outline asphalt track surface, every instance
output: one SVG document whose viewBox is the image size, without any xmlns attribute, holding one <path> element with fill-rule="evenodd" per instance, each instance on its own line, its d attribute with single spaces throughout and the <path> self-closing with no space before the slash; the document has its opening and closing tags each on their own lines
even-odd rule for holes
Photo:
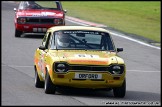
<svg viewBox="0 0 162 107">
<path fill-rule="evenodd" d="M 95 105 L 93 106 L 100 105 L 102 106 L 107 105 L 161 105 L 161 59 L 161 54 L 160 56 L 161 49 L 153 48 L 148 46 L 142 45 L 138 43 L 115 35 L 115 34 L 119 32 L 113 32 L 112 36 L 114 40 L 116 47 L 123 47 L 124 51 L 118 54 L 125 60 L 127 70 L 126 77 L 126 81 L 127 89 L 126 96 L 123 98 L 114 98 L 112 91 L 100 91 L 78 90 L 68 90 L 64 89 L 58 91 L 55 95 L 45 94 L 43 88 L 35 88 L 34 83 L 34 66 L 33 68 L 34 60 L 34 53 L 36 48 L 40 46 L 43 37 L 36 35 L 25 35 L 20 38 L 14 38 L 14 13 L 13 8 L 18 6 L 14 3 L 2 2 L 1 11 L 1 28 L 1 53 L 2 51 L 1 60 L 1 106 L 12 105 L 12 106 L 19 105 L 24 105 L 22 106 L 31 105 L 51 105 L 55 106 L 60 105 L 66 106 L 79 105 L 87 106 L 88 105 Z M 67 20 L 66 20 L 66 25 L 77 25 Z"/>
</svg>

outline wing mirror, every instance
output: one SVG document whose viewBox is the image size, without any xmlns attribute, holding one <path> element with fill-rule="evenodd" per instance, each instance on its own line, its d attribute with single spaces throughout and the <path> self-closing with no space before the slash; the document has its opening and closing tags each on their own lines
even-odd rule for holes
<svg viewBox="0 0 162 107">
<path fill-rule="evenodd" d="M 17 9 L 15 7 L 14 9 L 15 13 Z"/>
<path fill-rule="evenodd" d="M 117 48 L 117 52 L 119 52 L 123 51 L 123 48 Z"/>
<path fill-rule="evenodd" d="M 64 10 L 64 13 L 67 13 L 67 10 Z"/>
<path fill-rule="evenodd" d="M 45 50 L 47 48 L 44 46 L 40 46 L 39 49 L 41 50 Z"/>
</svg>

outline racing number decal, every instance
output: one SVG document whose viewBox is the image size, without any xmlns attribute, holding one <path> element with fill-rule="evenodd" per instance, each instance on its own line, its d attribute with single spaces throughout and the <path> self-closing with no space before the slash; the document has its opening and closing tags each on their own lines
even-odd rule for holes
<svg viewBox="0 0 162 107">
<path fill-rule="evenodd" d="M 99 58 L 99 56 L 97 55 L 85 54 L 76 54 L 75 57 L 84 58 Z"/>
</svg>

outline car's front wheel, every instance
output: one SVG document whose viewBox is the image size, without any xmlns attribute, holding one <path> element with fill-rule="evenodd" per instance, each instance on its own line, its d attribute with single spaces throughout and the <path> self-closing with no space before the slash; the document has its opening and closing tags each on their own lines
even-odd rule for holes
<svg viewBox="0 0 162 107">
<path fill-rule="evenodd" d="M 45 79 L 45 83 L 44 87 L 46 95 L 47 94 L 55 94 L 56 88 L 56 87 L 52 82 L 48 72 L 47 71 Z"/>
<path fill-rule="evenodd" d="M 20 37 L 22 33 L 23 32 L 16 29 L 15 30 L 15 37 Z"/>
<path fill-rule="evenodd" d="M 113 92 L 115 97 L 118 97 L 123 98 L 125 96 L 126 92 L 126 79 L 125 79 L 121 87 L 115 88 L 113 88 Z"/>
</svg>

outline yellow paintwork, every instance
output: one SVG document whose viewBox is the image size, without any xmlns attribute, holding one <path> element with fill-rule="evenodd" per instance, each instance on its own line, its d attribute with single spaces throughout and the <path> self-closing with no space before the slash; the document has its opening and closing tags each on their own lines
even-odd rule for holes
<svg viewBox="0 0 162 107">
<path fill-rule="evenodd" d="M 120 87 L 122 84 L 125 78 L 126 72 L 126 66 L 122 75 L 113 75 L 107 71 L 100 72 L 90 71 L 92 72 L 80 71 L 70 71 L 70 70 L 66 73 L 55 73 L 53 70 L 53 63 L 56 62 L 63 61 L 61 62 L 66 62 L 69 64 L 74 64 L 93 65 L 100 65 L 107 66 L 111 64 L 122 64 L 125 66 L 124 60 L 118 56 L 116 52 L 97 51 L 87 50 L 88 51 L 82 50 L 45 50 L 47 53 L 42 56 L 46 58 L 42 60 L 41 59 L 39 56 L 40 51 L 43 51 L 38 49 L 37 49 L 35 53 L 34 60 L 34 65 L 36 65 L 37 70 L 40 80 L 43 81 L 45 80 L 46 71 L 45 68 L 46 68 L 50 75 L 53 84 L 58 85 L 75 87 L 80 88 L 94 88 L 92 89 L 99 88 L 107 88 Z M 76 72 L 83 73 L 97 73 L 102 75 L 102 77 L 103 81 L 82 80 L 73 80 Z M 100 28 L 89 27 L 75 26 L 63 26 L 59 27 L 53 27 L 48 30 L 49 31 L 53 32 L 59 30 L 72 30 L 72 29 L 76 30 L 80 29 L 81 30 L 95 30 L 99 31 L 108 32 L 107 30 Z M 92 58 L 87 57 L 85 58 L 76 58 L 76 56 L 74 56 L 78 54 L 95 55 L 99 56 L 100 57 Z M 41 72 L 41 61 L 44 61 L 44 68 Z M 120 79 L 119 80 L 115 80 L 114 77 L 120 77 Z M 64 75 L 64 77 L 62 78 L 58 77 L 58 75 Z M 41 75 L 43 74 L 44 76 Z"/>
</svg>

